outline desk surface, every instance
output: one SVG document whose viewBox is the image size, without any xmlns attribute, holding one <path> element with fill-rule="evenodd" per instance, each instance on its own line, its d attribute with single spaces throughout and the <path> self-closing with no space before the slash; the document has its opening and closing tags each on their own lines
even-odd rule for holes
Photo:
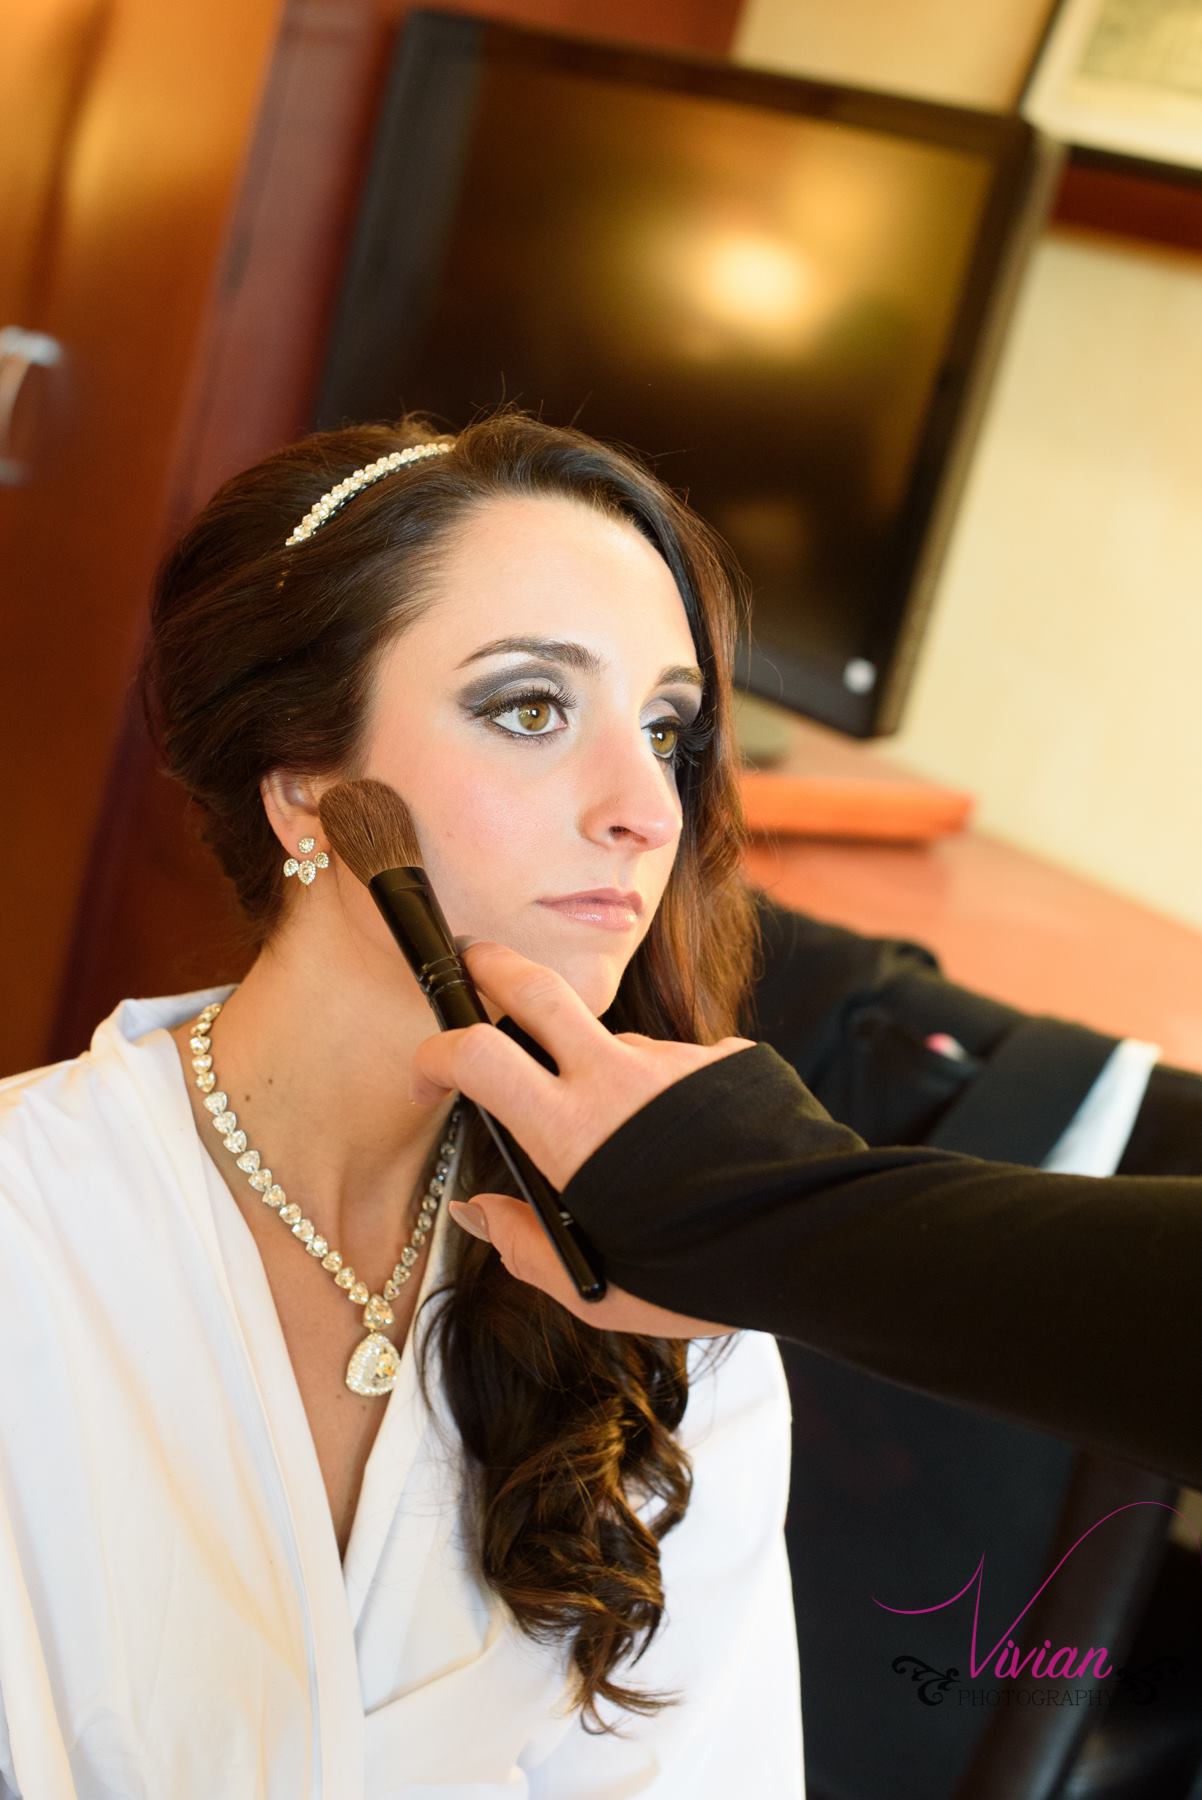
<svg viewBox="0 0 1202 1800">
<path fill-rule="evenodd" d="M 1160 1045 L 1162 1061 L 1202 1072 L 1202 932 L 971 828 L 925 845 L 909 846 L 780 838 L 753 840 L 745 864 L 750 879 L 784 905 L 867 934 L 911 938 L 933 950 L 947 978 L 1030 1012 L 1057 1015 L 1115 1035 L 1144 1038 Z M 792 745 L 784 773 L 916 780 L 876 745 L 852 742 L 799 718 L 789 722 Z"/>
</svg>

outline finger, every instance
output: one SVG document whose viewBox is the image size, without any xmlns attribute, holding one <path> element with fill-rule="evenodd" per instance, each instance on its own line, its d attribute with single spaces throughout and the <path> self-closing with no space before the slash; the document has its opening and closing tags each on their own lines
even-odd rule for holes
<svg viewBox="0 0 1202 1800">
<path fill-rule="evenodd" d="M 548 1108 L 556 1094 L 556 1078 L 495 1026 L 480 1024 L 431 1035 L 417 1046 L 411 1067 L 410 1098 L 417 1104 L 433 1104 L 445 1098 L 448 1092 L 461 1092 L 502 1119 L 521 1117 L 535 1108 Z"/>
<path fill-rule="evenodd" d="M 530 1207 L 516 1198 L 500 1195 L 474 1195 L 469 1209 L 458 1202 L 451 1203 L 450 1210 L 457 1223 L 469 1231 L 482 1214 L 487 1228 L 487 1237 L 497 1251 L 508 1272 L 518 1280 L 541 1289 L 574 1312 L 590 1303 L 582 1302 Z"/>
<path fill-rule="evenodd" d="M 457 1223 L 474 1235 L 485 1235 L 497 1251 L 510 1276 L 542 1290 L 582 1322 L 596 1329 L 675 1338 L 708 1337 L 728 1334 L 735 1328 L 665 1310 L 612 1285 L 601 1302 L 584 1301 L 564 1272 L 558 1258 L 528 1206 L 509 1196 L 489 1194 L 473 1196 L 471 1203 L 450 1202 L 449 1211 Z"/>
<path fill-rule="evenodd" d="M 600 1041 L 613 1041 L 569 983 L 556 971 L 530 960 L 508 946 L 480 940 L 462 953 L 474 981 L 487 996 L 498 1003 L 512 1019 L 548 1050 L 562 1073 L 594 1056 Z"/>
</svg>

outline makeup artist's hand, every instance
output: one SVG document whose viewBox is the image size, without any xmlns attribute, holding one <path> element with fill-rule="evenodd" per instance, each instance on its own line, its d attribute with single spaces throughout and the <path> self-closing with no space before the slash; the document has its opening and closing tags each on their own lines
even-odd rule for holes
<svg viewBox="0 0 1202 1800">
<path fill-rule="evenodd" d="M 566 1274 L 543 1229 L 537 1224 L 532 1208 L 516 1198 L 497 1194 L 476 1195 L 470 1203 L 450 1202 L 449 1213 L 462 1228 L 492 1243 L 510 1275 L 544 1291 L 582 1322 L 602 1331 L 617 1331 L 664 1338 L 710 1337 L 727 1334 L 732 1327 L 683 1315 L 644 1300 L 610 1282 L 602 1300 L 584 1301 Z"/>
<path fill-rule="evenodd" d="M 556 1187 L 562 1189 L 579 1167 L 617 1128 L 667 1087 L 700 1067 L 751 1045 L 749 1040 L 731 1037 L 709 1046 L 651 1039 L 636 1033 L 610 1034 L 561 975 L 499 944 L 480 941 L 462 952 L 478 990 L 550 1052 L 560 1074 L 544 1069 L 510 1038 L 486 1025 L 436 1034 L 418 1046 L 411 1093 L 418 1103 L 435 1104 L 453 1090 L 469 1095 L 505 1124 Z M 601 1329 L 680 1337 L 715 1335 L 729 1328 L 674 1313 L 613 1287 L 599 1303 L 580 1299 L 528 1205 L 504 1195 L 479 1195 L 467 1206 L 451 1204 L 457 1222 L 492 1241 L 511 1275 L 544 1289 L 580 1319 Z"/>
</svg>

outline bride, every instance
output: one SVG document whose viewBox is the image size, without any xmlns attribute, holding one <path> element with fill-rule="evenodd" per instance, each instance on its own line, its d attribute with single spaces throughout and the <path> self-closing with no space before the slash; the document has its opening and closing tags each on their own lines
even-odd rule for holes
<svg viewBox="0 0 1202 1800">
<path fill-rule="evenodd" d="M 796 1649 L 782 1528 L 788 1485 L 788 1400 L 773 1340 L 756 1334 L 690 1345 L 593 1329 L 508 1278 L 492 1250 L 446 1220 L 446 1199 L 507 1186 L 489 1139 L 467 1102 L 409 1103 L 411 1060 L 434 1020 L 368 895 L 323 840 L 317 802 L 337 779 L 371 774 L 408 801 L 431 882 L 454 931 L 502 941 L 555 968 L 611 1028 L 709 1043 L 732 1031 L 753 954 L 752 912 L 738 872 L 739 820 L 729 706 L 736 589 L 720 547 L 697 518 L 631 457 L 509 410 L 442 437 L 418 419 L 316 434 L 228 482 L 166 560 L 155 594 L 140 689 L 166 771 L 186 788 L 245 915 L 250 968 L 241 983 L 119 1005 L 82 1057 L 0 1083 L 0 1350 L 0 1794 L 39 1800 L 279 1796 L 706 1800 L 743 1792 L 784 1800 L 803 1791 Z M 387 1338 L 377 1384 L 356 1379 L 365 1332 Z"/>
</svg>

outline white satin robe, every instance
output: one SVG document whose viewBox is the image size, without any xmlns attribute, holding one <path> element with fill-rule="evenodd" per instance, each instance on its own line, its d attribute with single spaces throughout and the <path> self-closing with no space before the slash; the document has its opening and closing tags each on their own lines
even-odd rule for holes
<svg viewBox="0 0 1202 1800">
<path fill-rule="evenodd" d="M 175 1048 L 165 1031 L 229 989 L 119 1005 L 81 1057 L 0 1083 L 0 1798 L 99 1800 L 524 1800 L 732 1800 L 794 1800 L 803 1790 L 797 1655 L 782 1526 L 788 1486 L 788 1394 L 773 1340 L 752 1332 L 694 1385 L 681 1435 L 694 1456 L 695 1494 L 686 1519 L 663 1543 L 668 1618 L 631 1678 L 684 1697 L 649 1721 L 628 1715 L 624 1737 L 591 1738 L 567 1712 L 564 1651 L 530 1644 L 475 1579 L 460 1544 L 456 1432 L 422 1405 L 411 1341 L 370 1456 L 344 1565 L 340 1559 L 313 1442 L 260 1258 L 246 1223 L 199 1139 Z M 454 1229 L 441 1214 L 422 1285 L 429 1289 Z"/>
</svg>

